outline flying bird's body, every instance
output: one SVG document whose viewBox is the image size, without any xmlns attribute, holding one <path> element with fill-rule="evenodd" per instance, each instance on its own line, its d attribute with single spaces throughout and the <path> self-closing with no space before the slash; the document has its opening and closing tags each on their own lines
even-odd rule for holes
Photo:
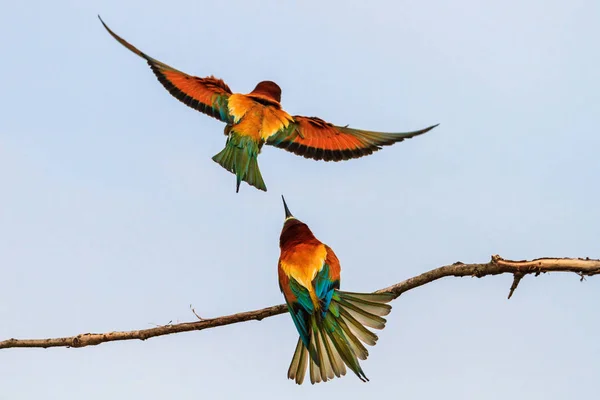
<svg viewBox="0 0 600 400">
<path fill-rule="evenodd" d="M 242 180 L 246 181 L 259 189 L 267 191 L 257 163 L 257 157 L 264 143 L 279 131 L 285 131 L 294 119 L 282 109 L 276 99 L 278 87 L 274 82 L 261 82 L 253 92 L 247 95 L 241 94 L 232 94 L 228 100 L 228 110 L 232 122 L 225 127 L 228 138 L 225 149 L 212 158 L 224 168 L 235 174 L 237 178 L 237 191 Z"/>
<path fill-rule="evenodd" d="M 281 108 L 281 88 L 273 81 L 262 81 L 248 94 L 233 93 L 227 84 L 222 80 L 211 76 L 203 78 L 189 75 L 165 64 L 147 55 L 117 35 L 101 20 L 107 31 L 125 47 L 146 60 L 162 85 L 175 97 L 188 106 L 226 123 L 225 133 L 228 137 L 225 148 L 212 159 L 236 176 L 236 192 L 242 180 L 257 188 L 266 191 L 266 187 L 257 164 L 257 158 L 262 146 L 266 143 L 312 159 L 330 161 L 337 161 L 360 157 L 371 154 L 383 147 L 425 133 L 437 125 L 416 131 L 403 133 L 389 133 L 368 131 L 333 125 L 316 117 L 292 116 Z"/>
<path fill-rule="evenodd" d="M 303 382 L 307 366 L 309 365 L 311 383 L 317 383 L 345 375 L 347 365 L 363 382 L 368 380 L 361 367 L 358 360 L 367 358 L 368 352 L 363 344 L 374 345 L 379 337 L 364 326 L 383 330 L 386 320 L 381 317 L 388 314 L 392 308 L 387 303 L 393 299 L 393 295 L 386 293 L 353 293 L 340 291 L 340 263 L 332 249 L 318 240 L 306 225 L 292 216 L 283 200 L 287 216 L 280 238 L 281 253 L 278 266 L 279 286 L 284 295 L 288 309 L 300 336 L 288 372 L 288 378 L 293 379 L 299 384 Z"/>
</svg>

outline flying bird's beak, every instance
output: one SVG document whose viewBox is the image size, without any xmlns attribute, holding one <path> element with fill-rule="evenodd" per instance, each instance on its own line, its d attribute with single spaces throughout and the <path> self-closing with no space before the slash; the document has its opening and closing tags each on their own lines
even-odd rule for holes
<svg viewBox="0 0 600 400">
<path fill-rule="evenodd" d="M 293 216 L 290 211 L 286 203 L 285 199 L 282 194 L 283 205 L 284 203 L 285 215 L 286 219 L 291 218 L 293 218 Z"/>
</svg>

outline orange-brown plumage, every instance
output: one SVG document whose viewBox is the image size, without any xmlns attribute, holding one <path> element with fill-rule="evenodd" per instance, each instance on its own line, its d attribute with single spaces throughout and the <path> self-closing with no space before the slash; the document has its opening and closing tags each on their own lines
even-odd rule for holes
<svg viewBox="0 0 600 400">
<path fill-rule="evenodd" d="M 322 270 L 327 256 L 327 247 L 317 239 L 316 239 L 306 224 L 293 218 L 286 220 L 280 239 L 280 246 L 281 252 L 279 262 L 280 276 L 282 272 L 286 277 L 291 277 L 308 290 L 315 309 L 320 307 L 315 291 L 314 285 L 312 283 L 318 272 Z M 296 296 L 292 293 L 292 297 L 286 299 L 288 302 L 296 300 Z M 291 294 L 288 290 L 287 295 Z"/>
<path fill-rule="evenodd" d="M 172 95 L 188 106 L 227 123 L 225 131 L 228 137 L 225 149 L 212 159 L 237 176 L 237 191 L 242 180 L 262 190 L 267 191 L 257 163 L 257 157 L 264 144 L 275 146 L 305 157 L 317 160 L 337 161 L 360 157 L 371 154 L 385 146 L 425 133 L 437 125 L 413 132 L 397 133 L 387 133 L 353 129 L 346 126 L 337 126 L 316 117 L 292 116 L 281 108 L 281 89 L 274 81 L 260 81 L 251 92 L 246 94 L 233 93 L 224 81 L 213 76 L 202 78 L 189 75 L 157 60 L 147 55 L 117 35 L 102 22 L 104 26 L 111 36 L 132 52 L 145 59 L 160 82 Z"/>
<path fill-rule="evenodd" d="M 289 268 L 298 274 L 309 276 L 312 278 L 322 269 L 324 263 L 330 267 L 330 276 L 333 281 L 339 281 L 341 268 L 337 257 L 332 249 L 317 239 L 306 224 L 294 218 L 288 218 L 284 224 L 280 238 L 280 269 Z"/>
<path fill-rule="evenodd" d="M 329 246 L 325 245 L 327 251 L 327 255 L 325 261 L 325 262 L 330 268 L 330 274 L 331 278 L 335 281 L 340 281 L 341 266 L 339 260 L 333 250 Z"/>
<path fill-rule="evenodd" d="M 145 54 L 112 31 L 99 16 L 102 24 L 112 37 L 129 50 L 146 60 L 161 84 L 175 97 L 188 106 L 218 119 L 225 120 L 226 107 L 224 105 L 214 101 L 215 97 L 220 96 L 226 99 L 232 92 L 228 86 L 224 81 L 213 76 L 202 78 L 189 75 L 157 60 Z"/>
<path fill-rule="evenodd" d="M 317 160 L 332 161 L 341 161 L 368 155 L 384 147 L 427 132 L 438 125 L 434 125 L 418 131 L 403 133 L 388 133 L 362 130 L 350 128 L 346 126 L 336 126 L 317 117 L 293 116 L 292 132 L 284 137 L 278 136 L 269 139 L 268 143 L 298 155 Z"/>
</svg>

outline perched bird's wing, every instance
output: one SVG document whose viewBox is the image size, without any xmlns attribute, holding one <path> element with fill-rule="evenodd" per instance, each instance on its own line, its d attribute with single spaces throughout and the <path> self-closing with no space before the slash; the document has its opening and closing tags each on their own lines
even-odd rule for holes
<svg viewBox="0 0 600 400">
<path fill-rule="evenodd" d="M 437 124 L 421 130 L 403 133 L 389 133 L 369 131 L 350 128 L 346 126 L 336 126 L 316 117 L 293 116 L 294 121 L 286 128 L 279 131 L 267 139 L 266 143 L 305 157 L 317 160 L 338 161 L 356 158 L 371 154 L 385 146 L 425 133 L 437 126 Z"/>
<path fill-rule="evenodd" d="M 104 22 L 99 16 L 101 22 L 110 35 L 125 47 L 134 53 L 146 60 L 162 85 L 175 97 L 188 106 L 208 115 L 227 123 L 231 120 L 227 106 L 227 101 L 232 92 L 225 82 L 212 76 L 203 78 L 192 76 L 171 67 L 145 54 L 113 32 Z"/>
<path fill-rule="evenodd" d="M 325 245 L 326 252 L 327 250 L 325 261 L 321 270 L 317 274 L 313 280 L 312 284 L 313 284 L 316 295 L 319 300 L 322 313 L 324 314 L 328 311 L 334 290 L 340 288 L 340 274 L 341 270 L 338 258 L 329 246 Z"/>
<path fill-rule="evenodd" d="M 307 347 L 310 340 L 310 319 L 315 313 L 315 303 L 318 303 L 318 308 L 320 313 L 324 314 L 327 310 L 331 301 L 334 290 L 339 288 L 340 271 L 339 262 L 331 250 L 328 246 L 323 246 L 326 251 L 323 257 L 313 271 L 306 274 L 305 270 L 300 270 L 293 268 L 287 273 L 281 264 L 286 262 L 280 259 L 279 278 L 280 289 L 283 293 L 289 308 L 296 327 L 300 335 Z M 307 279 L 307 275 L 311 275 L 312 279 Z"/>
</svg>

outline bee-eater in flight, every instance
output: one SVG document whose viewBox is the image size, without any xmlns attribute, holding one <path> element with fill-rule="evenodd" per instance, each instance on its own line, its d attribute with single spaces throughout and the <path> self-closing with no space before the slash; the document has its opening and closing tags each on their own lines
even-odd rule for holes
<svg viewBox="0 0 600 400">
<path fill-rule="evenodd" d="M 299 384 L 303 382 L 307 366 L 309 365 L 311 383 L 317 383 L 345 375 L 347 365 L 364 383 L 368 380 L 358 361 L 367 359 L 368 352 L 363 344 L 374 345 L 379 337 L 365 326 L 383 330 L 386 320 L 382 317 L 390 313 L 391 307 L 388 303 L 395 297 L 390 293 L 356 293 L 340 291 L 340 263 L 332 249 L 318 240 L 307 226 L 292 215 L 284 199 L 285 220 L 280 239 L 280 257 L 278 267 L 279 284 L 289 311 L 300 336 L 288 372 L 288 378 Z"/>
<path fill-rule="evenodd" d="M 353 129 L 346 126 L 336 126 L 316 117 L 292 116 L 282 109 L 280 102 L 281 98 L 281 88 L 273 81 L 263 81 L 258 83 L 252 92 L 247 94 L 233 93 L 224 81 L 213 76 L 201 78 L 184 73 L 145 54 L 114 33 L 99 17 L 106 30 L 120 43 L 132 52 L 145 59 L 161 84 L 176 98 L 188 106 L 226 123 L 224 132 L 227 137 L 225 148 L 212 159 L 236 176 L 236 193 L 242 180 L 263 191 L 267 190 L 257 163 L 257 158 L 264 143 L 275 146 L 305 157 L 317 160 L 338 161 L 369 155 L 385 146 L 428 132 L 437 125 L 411 132 L 401 133 L 387 133 Z"/>
</svg>

